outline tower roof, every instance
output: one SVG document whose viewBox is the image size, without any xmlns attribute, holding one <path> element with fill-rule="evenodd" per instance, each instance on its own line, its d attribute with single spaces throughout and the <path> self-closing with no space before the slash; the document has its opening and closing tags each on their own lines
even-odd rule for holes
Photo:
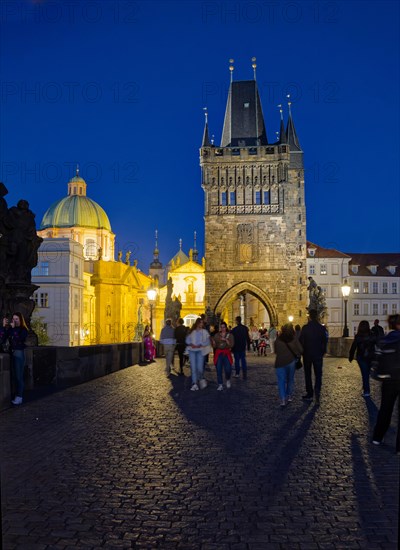
<svg viewBox="0 0 400 550">
<path fill-rule="evenodd" d="M 289 116 L 286 131 L 286 135 L 287 143 L 289 144 L 291 152 L 292 151 L 300 151 L 302 150 L 298 139 L 293 120 L 291 112 L 289 112 Z"/>
<path fill-rule="evenodd" d="M 205 116 L 205 124 L 203 133 L 202 146 L 203 147 L 208 147 L 211 145 L 209 137 L 208 122 L 208 116 L 206 111 Z"/>
<path fill-rule="evenodd" d="M 231 147 L 242 146 L 247 147 L 251 146 L 264 145 L 268 143 L 261 104 L 256 81 L 252 80 L 250 81 L 233 81 L 230 85 L 228 96 L 221 142 L 222 147 L 230 146 Z"/>
</svg>

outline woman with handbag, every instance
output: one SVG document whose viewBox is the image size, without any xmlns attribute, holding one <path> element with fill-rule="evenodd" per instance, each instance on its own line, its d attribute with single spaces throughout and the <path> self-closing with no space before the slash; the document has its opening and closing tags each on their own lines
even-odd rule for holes
<svg viewBox="0 0 400 550">
<path fill-rule="evenodd" d="M 275 343 L 275 349 L 276 355 L 275 366 L 277 378 L 279 395 L 281 400 L 280 406 L 283 408 L 293 399 L 294 383 L 294 378 L 296 367 L 296 363 L 303 351 L 302 346 L 297 338 L 292 324 L 288 323 L 283 326 L 279 335 Z"/>
<path fill-rule="evenodd" d="M 231 350 L 234 344 L 234 338 L 232 334 L 228 332 L 227 326 L 225 322 L 221 322 L 220 325 L 219 330 L 212 338 L 212 343 L 214 350 L 214 362 L 217 372 L 218 391 L 223 391 L 223 371 L 225 372 L 226 386 L 228 390 L 231 386 L 231 376 L 233 361 Z"/>
<path fill-rule="evenodd" d="M 192 384 L 191 391 L 196 391 L 205 388 L 207 384 L 204 378 L 204 356 L 209 354 L 212 351 L 209 332 L 203 328 L 203 321 L 201 318 L 197 318 L 189 333 L 186 338 L 187 350 L 188 350 L 191 370 Z"/>
</svg>

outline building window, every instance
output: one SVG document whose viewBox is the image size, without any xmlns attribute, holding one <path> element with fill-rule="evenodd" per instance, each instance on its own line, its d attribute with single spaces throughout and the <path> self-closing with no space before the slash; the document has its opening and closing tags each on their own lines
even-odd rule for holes
<svg viewBox="0 0 400 550">
<path fill-rule="evenodd" d="M 397 314 L 397 305 L 396 303 L 392 303 L 392 314 Z"/>
<path fill-rule="evenodd" d="M 359 316 L 360 314 L 360 308 L 359 304 L 355 303 L 356 304 L 353 304 L 354 309 L 353 310 L 354 316 Z"/>
<path fill-rule="evenodd" d="M 309 266 L 309 274 L 311 275 L 315 275 L 315 265 L 313 264 Z"/>
<path fill-rule="evenodd" d="M 33 268 L 32 272 L 32 276 L 48 276 L 49 274 L 49 262 L 40 262 L 40 264 L 34 268 Z"/>
<path fill-rule="evenodd" d="M 388 284 L 387 282 L 383 282 L 382 285 L 382 293 L 384 294 L 388 294 Z"/>
<path fill-rule="evenodd" d="M 255 191 L 254 198 L 254 202 L 256 205 L 260 205 L 261 203 L 261 192 L 259 191 Z"/>
<path fill-rule="evenodd" d="M 232 205 L 236 205 L 236 193 L 237 192 L 233 191 L 231 192 L 230 193 L 230 204 Z"/>
<path fill-rule="evenodd" d="M 331 267 L 332 271 L 332 275 L 338 275 L 339 273 L 339 265 L 337 263 L 333 263 Z"/>
<path fill-rule="evenodd" d="M 266 204 L 270 204 L 270 192 L 268 191 L 264 191 L 263 194 L 263 203 Z"/>
<path fill-rule="evenodd" d="M 367 282 L 363 282 L 363 292 L 364 294 L 368 294 L 369 292 L 369 283 Z"/>
<path fill-rule="evenodd" d="M 321 264 L 320 267 L 320 274 L 322 275 L 326 275 L 327 273 L 327 268 L 326 264 Z"/>
<path fill-rule="evenodd" d="M 78 264 L 74 264 L 74 274 L 75 278 L 78 278 L 79 274 L 79 268 Z"/>
<path fill-rule="evenodd" d="M 355 281 L 353 284 L 353 292 L 356 293 L 354 294 L 359 293 L 360 289 L 359 282 Z"/>
<path fill-rule="evenodd" d="M 226 206 L 227 204 L 227 192 L 221 192 L 221 204 L 222 206 Z"/>
<path fill-rule="evenodd" d="M 33 295 L 33 300 L 35 304 L 35 307 L 39 306 L 38 305 L 38 294 L 36 291 Z"/>
<path fill-rule="evenodd" d="M 301 205 L 302 203 L 301 198 L 298 198 L 298 205 Z"/>
<path fill-rule="evenodd" d="M 364 303 L 363 306 L 363 315 L 364 315 L 368 316 L 369 314 L 369 305 L 368 303 Z"/>
<path fill-rule="evenodd" d="M 301 236 L 302 234 L 302 230 L 300 230 L 302 229 L 298 230 L 298 236 Z"/>
<path fill-rule="evenodd" d="M 40 293 L 40 297 L 39 304 L 41 308 L 48 308 L 49 306 L 48 297 L 48 293 Z"/>
<path fill-rule="evenodd" d="M 397 282 L 392 282 L 392 286 L 391 284 L 392 290 L 392 294 L 397 294 Z"/>
<path fill-rule="evenodd" d="M 302 219 L 301 214 L 298 214 L 298 221 L 302 221 L 300 220 Z"/>
<path fill-rule="evenodd" d="M 377 316 L 378 314 L 378 305 L 377 303 L 373 303 L 372 306 L 372 315 Z"/>
<path fill-rule="evenodd" d="M 372 285 L 372 293 L 374 294 L 378 294 L 378 282 L 373 282 Z"/>
<path fill-rule="evenodd" d="M 357 274 L 358 272 L 358 265 L 352 265 L 351 267 L 353 274 Z"/>
<path fill-rule="evenodd" d="M 75 293 L 74 296 L 74 309 L 78 309 L 79 305 L 79 298 L 77 293 Z"/>
<path fill-rule="evenodd" d="M 388 305 L 387 303 L 383 303 L 382 306 L 382 315 L 388 315 Z"/>
</svg>

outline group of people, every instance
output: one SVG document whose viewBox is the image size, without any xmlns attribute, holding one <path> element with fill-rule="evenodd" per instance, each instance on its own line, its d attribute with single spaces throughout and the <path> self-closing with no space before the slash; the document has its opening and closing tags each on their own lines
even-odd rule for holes
<svg viewBox="0 0 400 550">
<path fill-rule="evenodd" d="M 11 320 L 7 317 L 4 317 L 0 329 L 0 351 L 11 354 L 11 367 L 12 383 L 15 395 L 12 401 L 12 405 L 21 405 L 23 401 L 24 381 L 25 351 L 25 344 L 28 334 L 28 329 L 23 316 L 19 311 L 12 315 Z"/>
<path fill-rule="evenodd" d="M 268 347 L 272 355 L 275 351 L 275 343 L 277 336 L 277 332 L 275 327 L 272 323 L 269 329 L 265 328 L 264 322 L 260 328 L 257 327 L 252 318 L 250 318 L 250 324 L 249 329 L 251 344 L 253 351 L 254 355 L 262 356 L 267 356 Z"/>
<path fill-rule="evenodd" d="M 349 353 L 349 361 L 352 362 L 355 357 L 360 369 L 363 387 L 362 396 L 366 398 L 370 397 L 370 374 L 373 363 L 378 364 L 379 352 L 384 355 L 386 360 L 393 362 L 391 374 L 381 379 L 381 403 L 373 433 L 373 444 L 379 445 L 383 443 L 385 434 L 389 428 L 396 400 L 400 397 L 400 314 L 390 315 L 388 320 L 389 332 L 385 335 L 383 329 L 379 324 L 379 320 L 375 320 L 372 329 L 365 319 L 360 322 Z M 400 454 L 400 402 L 398 408 L 398 428 L 396 442 L 396 452 Z"/>
</svg>

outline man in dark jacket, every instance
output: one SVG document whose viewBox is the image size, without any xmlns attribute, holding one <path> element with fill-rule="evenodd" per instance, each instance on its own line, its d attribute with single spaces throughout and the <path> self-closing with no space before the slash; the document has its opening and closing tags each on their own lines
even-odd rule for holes
<svg viewBox="0 0 400 550">
<path fill-rule="evenodd" d="M 371 328 L 371 332 L 374 337 L 374 338 L 377 343 L 385 336 L 383 328 L 379 325 L 379 319 L 375 319 L 374 324 L 375 325 Z"/>
<path fill-rule="evenodd" d="M 241 323 L 241 317 L 237 316 L 235 320 L 237 325 L 237 326 L 232 329 L 232 333 L 234 337 L 234 345 L 232 349 L 234 355 L 235 365 L 235 373 L 234 377 L 239 377 L 240 369 L 240 365 L 242 368 L 242 373 L 243 379 L 247 379 L 247 373 L 246 350 L 250 350 L 250 339 L 248 327 Z"/>
<path fill-rule="evenodd" d="M 315 401 L 318 405 L 320 401 L 320 394 L 322 382 L 322 377 L 323 357 L 326 352 L 327 346 L 327 333 L 324 327 L 318 321 L 318 316 L 317 311 L 313 309 L 309 311 L 309 321 L 307 325 L 303 326 L 299 340 L 303 347 L 304 371 L 305 379 L 306 393 L 303 397 L 303 400 L 312 401 L 315 392 Z M 313 390 L 311 368 L 314 368 L 315 383 Z"/>
<path fill-rule="evenodd" d="M 183 318 L 179 318 L 174 332 L 174 336 L 176 340 L 176 349 L 178 353 L 179 359 L 180 375 L 183 375 L 183 369 L 185 362 L 185 358 L 184 353 L 186 346 L 186 338 L 188 331 L 188 327 L 185 326 Z"/>
</svg>

